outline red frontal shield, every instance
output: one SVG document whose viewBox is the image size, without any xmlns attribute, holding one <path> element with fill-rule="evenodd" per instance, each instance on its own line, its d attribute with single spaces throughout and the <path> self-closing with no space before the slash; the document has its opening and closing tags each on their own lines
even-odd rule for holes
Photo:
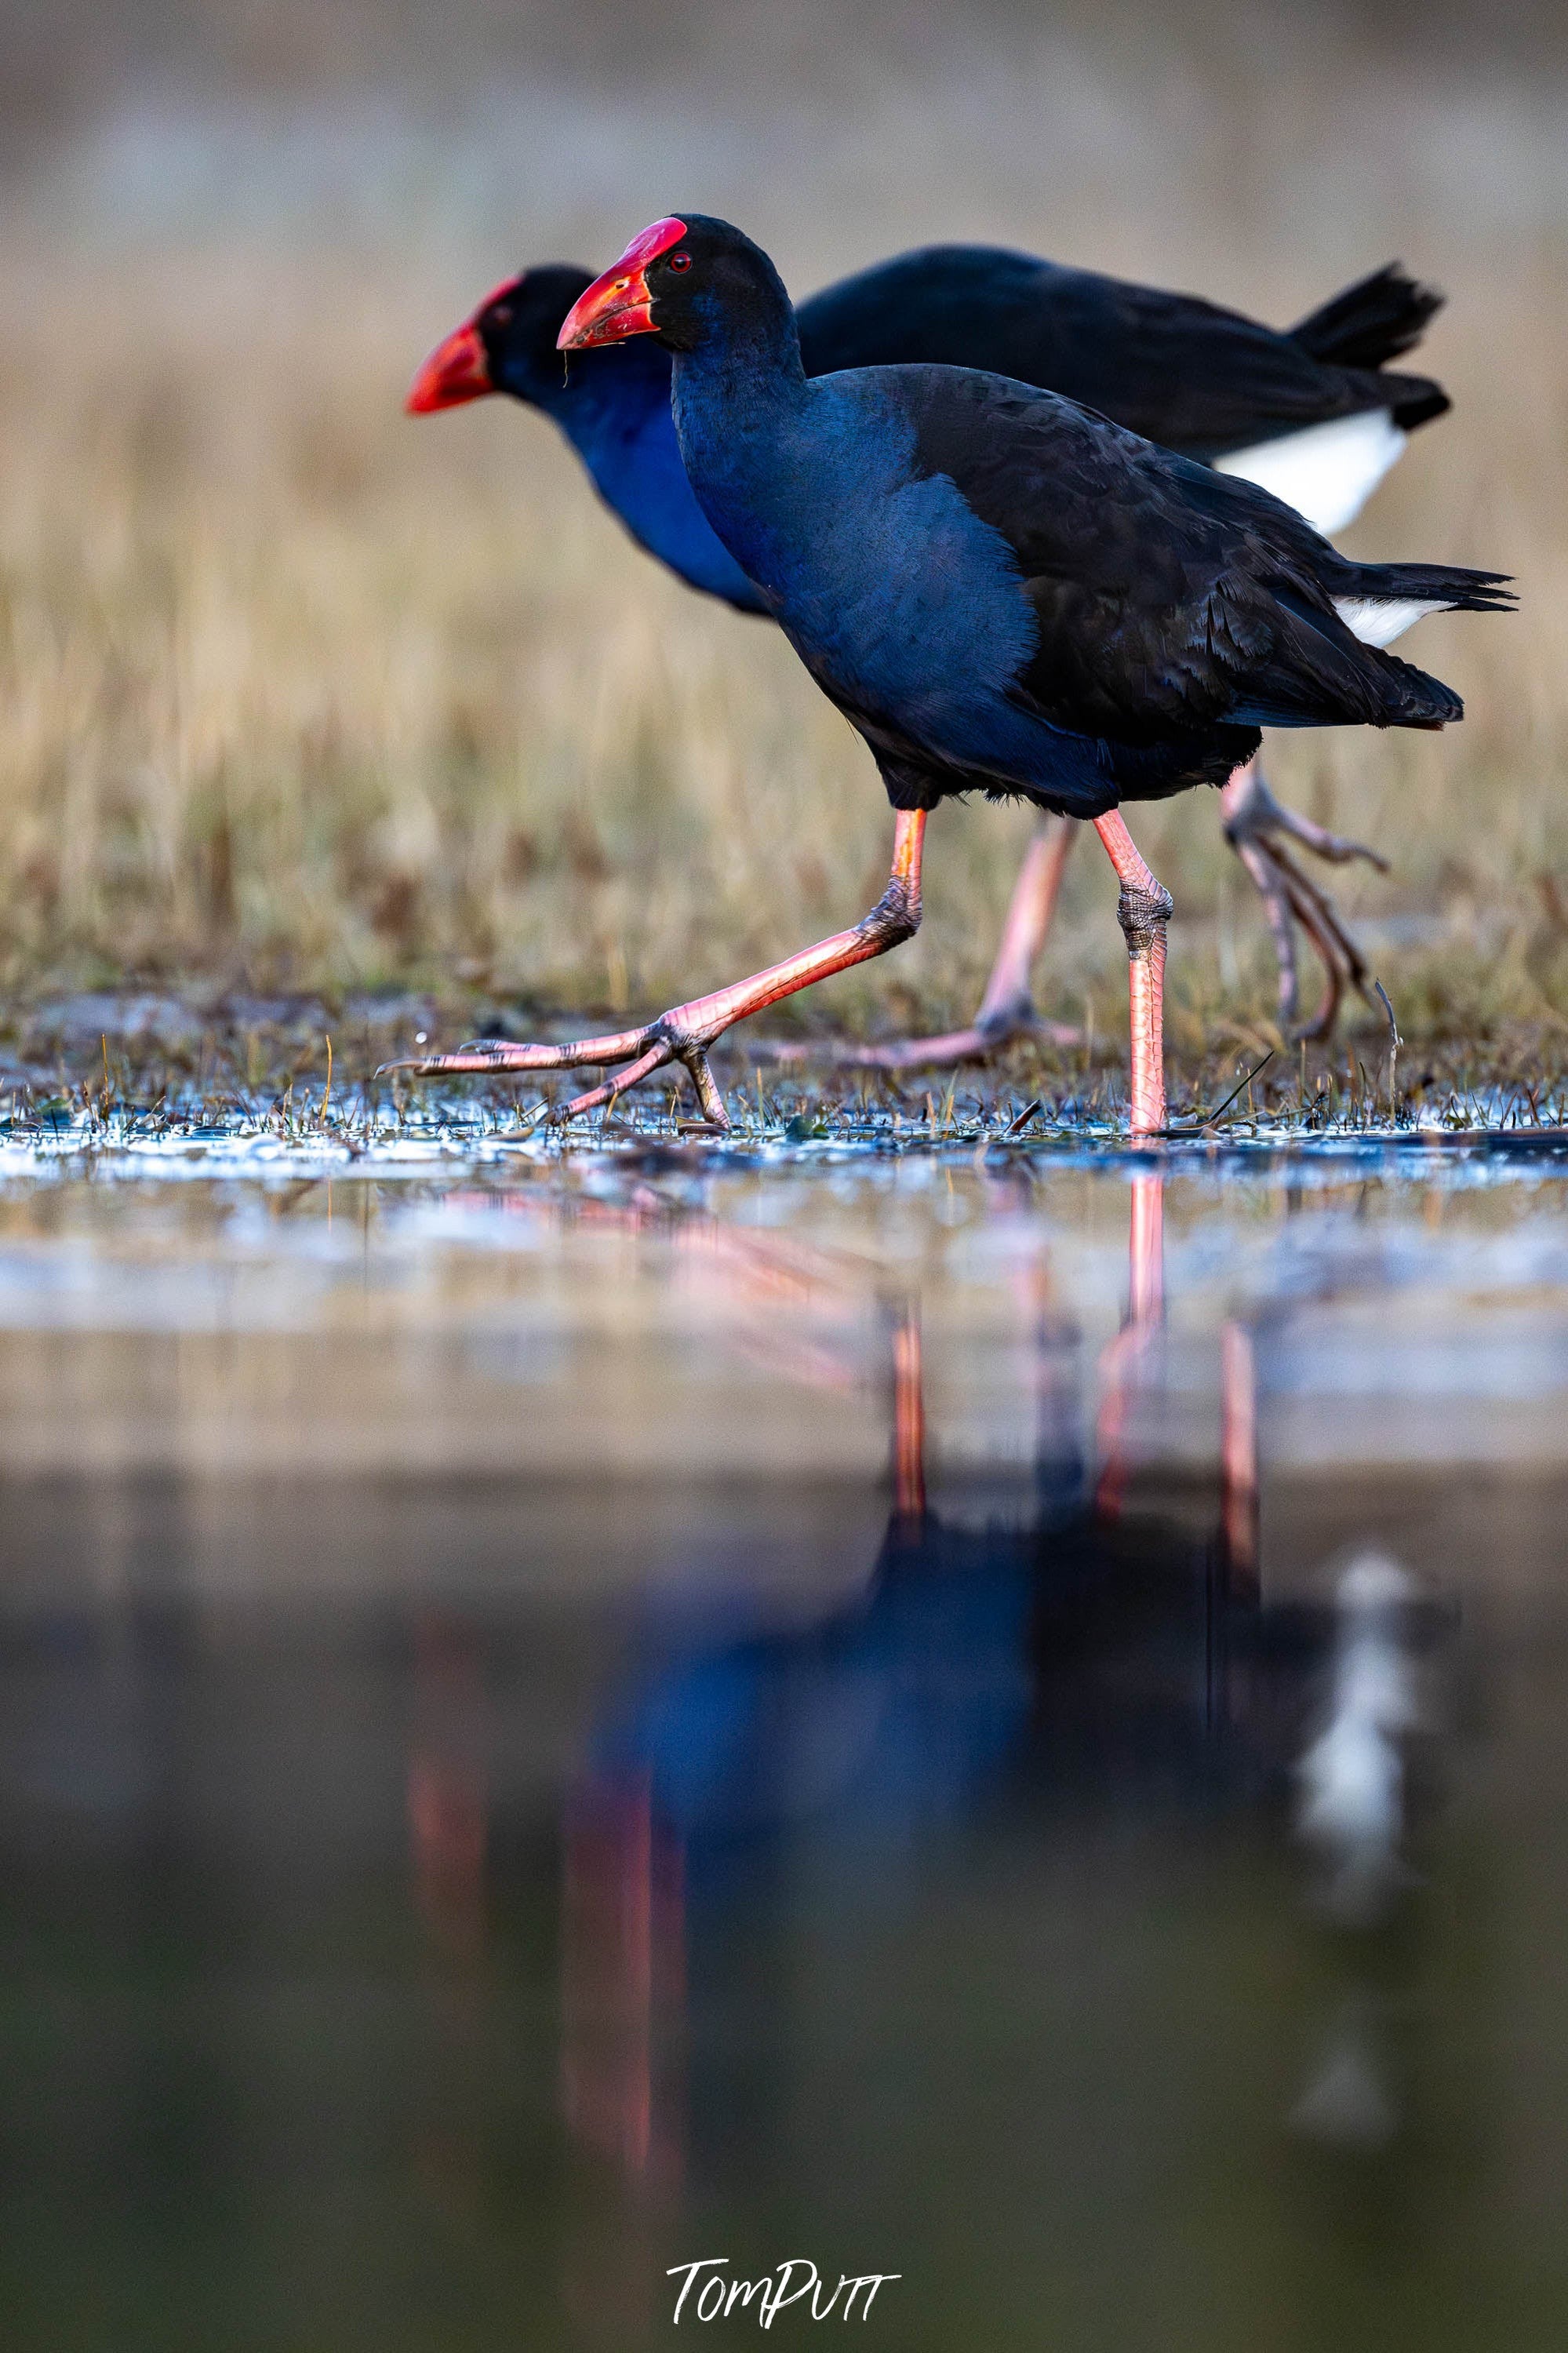
<svg viewBox="0 0 1568 2353">
<path fill-rule="evenodd" d="M 588 288 L 569 311 L 556 341 L 560 350 L 584 349 L 612 343 L 636 333 L 652 332 L 651 301 L 644 273 L 648 263 L 678 244 L 688 234 L 685 222 L 670 216 L 651 225 L 633 239 L 616 263 Z"/>
</svg>

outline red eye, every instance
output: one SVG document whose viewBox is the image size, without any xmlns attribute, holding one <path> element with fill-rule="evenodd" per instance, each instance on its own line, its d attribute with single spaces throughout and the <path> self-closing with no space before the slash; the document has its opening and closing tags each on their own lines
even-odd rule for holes
<svg viewBox="0 0 1568 2353">
<path fill-rule="evenodd" d="M 691 268 L 691 259 L 689 253 L 682 251 L 675 254 L 669 258 L 668 266 L 672 271 L 684 272 Z"/>
</svg>

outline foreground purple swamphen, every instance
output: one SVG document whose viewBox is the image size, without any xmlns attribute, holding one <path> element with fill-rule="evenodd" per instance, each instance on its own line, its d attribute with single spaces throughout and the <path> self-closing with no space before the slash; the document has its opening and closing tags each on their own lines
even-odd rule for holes
<svg viewBox="0 0 1568 2353">
<path fill-rule="evenodd" d="M 1170 898 L 1136 850 L 1119 807 L 1225 781 L 1257 752 L 1261 724 L 1439 727 L 1463 714 L 1452 690 L 1382 649 L 1382 641 L 1422 610 L 1505 608 L 1502 575 L 1444 565 L 1352 564 L 1270 493 L 1167 451 L 1060 396 L 982 372 L 915 363 L 807 378 L 789 297 L 766 254 L 730 224 L 696 215 L 654 223 L 575 303 L 560 333 L 564 351 L 653 332 L 673 354 L 672 408 L 685 469 L 700 508 L 825 691 L 868 743 L 897 815 L 888 891 L 863 922 L 767 970 L 625 1032 L 559 1045 L 484 1045 L 420 1063 L 425 1071 L 531 1071 L 591 1065 L 628 1067 L 566 1107 L 565 1117 L 605 1103 L 673 1060 L 687 1067 L 710 1122 L 728 1124 L 707 1051 L 732 1024 L 815 981 L 889 950 L 918 928 L 924 821 L 943 797 L 978 789 L 1094 822 L 1116 870 L 1131 969 L 1132 1128 L 1144 1134 L 1163 1127 L 1163 973 Z"/>
<path fill-rule="evenodd" d="M 931 247 L 874 266 L 813 296 L 796 311 L 805 374 L 914 360 L 974 366 L 1066 395 L 1160 443 L 1272 489 L 1329 535 L 1349 522 L 1416 428 L 1447 408 L 1447 396 L 1432 380 L 1387 371 L 1421 336 L 1442 298 L 1391 265 L 1343 291 L 1286 332 L 1196 298 L 1141 286 L 999 248 Z M 500 391 L 552 417 L 629 533 L 691 586 L 749 613 L 766 613 L 765 602 L 711 530 L 688 483 L 670 413 L 670 355 L 651 337 L 563 361 L 555 337 L 592 273 L 566 264 L 528 269 L 500 287 L 429 356 L 410 387 L 408 410 L 424 415 Z M 1280 1021 L 1292 1027 L 1299 1009 L 1292 913 L 1312 939 L 1326 969 L 1326 995 L 1305 1035 L 1329 1029 L 1346 981 L 1368 992 L 1364 965 L 1331 903 L 1293 861 L 1286 837 L 1335 860 L 1376 854 L 1297 818 L 1273 798 L 1254 762 L 1227 785 L 1221 798 L 1226 834 L 1264 899 L 1278 955 Z M 837 1050 L 839 1059 L 899 1068 L 984 1054 L 1012 1037 L 1033 1032 L 1071 1037 L 1037 1016 L 1028 987 L 1075 828 L 1047 818 L 1022 869 L 981 1011 L 972 1028 L 942 1039 Z M 774 1044 L 775 1054 L 821 1050 Z"/>
</svg>

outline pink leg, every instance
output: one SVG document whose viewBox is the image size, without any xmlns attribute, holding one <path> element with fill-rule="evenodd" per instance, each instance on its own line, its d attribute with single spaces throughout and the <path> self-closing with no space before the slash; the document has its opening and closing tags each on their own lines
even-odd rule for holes
<svg viewBox="0 0 1568 2353">
<path fill-rule="evenodd" d="M 1121 881 L 1118 917 L 1127 941 L 1130 960 L 1131 1048 L 1131 1130 L 1133 1134 L 1156 1134 L 1166 1125 L 1163 1046 L 1163 986 L 1167 923 L 1173 905 L 1171 896 L 1142 858 L 1118 809 L 1093 822 Z"/>
<path fill-rule="evenodd" d="M 1292 1030 L 1298 1020 L 1299 1000 L 1293 922 L 1301 924 L 1325 967 L 1325 993 L 1315 1015 L 1299 1034 L 1323 1037 L 1331 1029 L 1345 986 L 1352 986 L 1371 1004 L 1373 1000 L 1366 964 L 1329 895 L 1310 881 L 1284 845 L 1288 837 L 1330 862 L 1343 863 L 1360 857 L 1384 872 L 1388 862 L 1367 845 L 1331 833 L 1279 804 L 1267 786 L 1256 756 L 1234 774 L 1221 793 L 1225 832 L 1263 899 L 1274 941 L 1279 970 L 1279 1016 L 1282 1028 Z"/>
<path fill-rule="evenodd" d="M 758 1041 L 754 1050 L 782 1063 L 826 1060 L 838 1066 L 899 1071 L 984 1060 L 1012 1040 L 1033 1036 L 1057 1045 L 1078 1044 L 1080 1033 L 1072 1027 L 1047 1020 L 1035 1010 L 1029 978 L 1049 929 L 1077 828 L 1068 819 L 1047 818 L 1042 824 L 1025 856 L 1009 905 L 995 958 L 973 1023 L 967 1029 L 881 1045 L 839 1040 L 782 1039 Z"/>
<path fill-rule="evenodd" d="M 751 977 L 672 1009 L 639 1029 L 556 1045 L 478 1042 L 454 1053 L 389 1067 L 411 1069 L 422 1074 L 465 1073 L 518 1074 L 592 1065 L 630 1064 L 615 1078 L 568 1103 L 557 1118 L 564 1119 L 609 1103 L 645 1077 L 673 1060 L 680 1060 L 693 1081 L 704 1115 L 712 1125 L 724 1130 L 731 1123 L 709 1067 L 707 1051 L 720 1035 L 743 1018 L 816 982 L 882 954 L 913 934 L 921 920 L 921 862 L 927 812 L 900 810 L 897 815 L 894 852 L 889 884 L 878 904 L 861 922 Z"/>
</svg>

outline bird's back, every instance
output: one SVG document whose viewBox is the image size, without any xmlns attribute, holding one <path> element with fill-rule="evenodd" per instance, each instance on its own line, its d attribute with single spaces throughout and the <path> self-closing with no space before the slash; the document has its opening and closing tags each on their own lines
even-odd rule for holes
<svg viewBox="0 0 1568 2353">
<path fill-rule="evenodd" d="M 1325 358 L 1298 338 L 1198 297 L 1169 292 L 1001 248 L 943 245 L 901 256 L 825 289 L 799 308 L 803 354 L 808 374 L 899 361 L 966 365 L 1053 389 L 1162 444 L 1205 459 L 1340 417 L 1386 411 L 1405 431 L 1446 409 L 1447 397 L 1434 382 Z"/>
<path fill-rule="evenodd" d="M 949 773 L 944 789 L 1014 789 L 1078 815 L 1222 778 L 1255 747 L 1259 724 L 1437 724 L 1459 712 L 1447 689 L 1352 635 L 1334 599 L 1354 596 L 1363 574 L 1270 494 L 1161 448 L 1062 396 L 974 370 L 909 363 L 817 377 L 743 422 L 702 395 L 700 373 L 677 367 L 677 411 L 697 492 L 819 681 L 883 754 Z M 1461 601 L 1472 575 L 1440 575 Z"/>
</svg>

